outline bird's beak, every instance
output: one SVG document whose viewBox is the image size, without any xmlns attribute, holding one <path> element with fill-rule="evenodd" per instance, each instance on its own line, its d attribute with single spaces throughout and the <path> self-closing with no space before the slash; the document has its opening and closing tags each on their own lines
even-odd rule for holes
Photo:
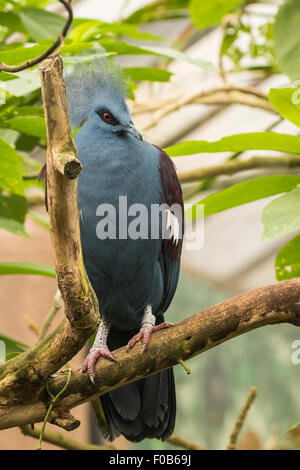
<svg viewBox="0 0 300 470">
<path fill-rule="evenodd" d="M 128 126 L 130 127 L 126 127 L 123 129 L 125 129 L 127 133 L 129 133 L 138 139 L 142 141 L 143 141 L 143 137 L 142 136 L 137 130 L 132 123 Z"/>
</svg>

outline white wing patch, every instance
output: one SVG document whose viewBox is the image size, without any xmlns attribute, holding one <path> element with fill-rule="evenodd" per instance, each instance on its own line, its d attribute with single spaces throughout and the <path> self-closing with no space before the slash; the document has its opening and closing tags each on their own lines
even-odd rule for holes
<svg viewBox="0 0 300 470">
<path fill-rule="evenodd" d="M 180 230 L 179 223 L 177 218 L 170 210 L 166 210 L 167 215 L 166 230 L 169 230 L 170 238 L 174 237 L 173 238 L 173 239 L 176 245 L 178 244 L 180 234 Z"/>
</svg>

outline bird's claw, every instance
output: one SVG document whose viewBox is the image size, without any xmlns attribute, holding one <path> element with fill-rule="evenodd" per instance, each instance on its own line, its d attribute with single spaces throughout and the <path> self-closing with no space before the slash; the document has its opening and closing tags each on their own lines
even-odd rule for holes
<svg viewBox="0 0 300 470">
<path fill-rule="evenodd" d="M 82 365 L 81 372 L 85 372 L 88 371 L 89 378 L 92 383 L 95 384 L 95 364 L 99 357 L 103 357 L 115 362 L 117 362 L 117 361 L 106 345 L 105 347 L 97 348 L 91 348 L 87 356 Z"/>
<path fill-rule="evenodd" d="M 134 347 L 135 344 L 142 339 L 142 353 L 147 349 L 150 339 L 151 335 L 156 332 L 162 329 L 164 329 L 173 326 L 173 323 L 168 322 L 164 322 L 159 325 L 155 326 L 153 326 L 148 323 L 144 323 L 141 328 L 139 332 L 131 338 L 132 339 L 128 342 L 126 350 L 127 352 Z"/>
</svg>

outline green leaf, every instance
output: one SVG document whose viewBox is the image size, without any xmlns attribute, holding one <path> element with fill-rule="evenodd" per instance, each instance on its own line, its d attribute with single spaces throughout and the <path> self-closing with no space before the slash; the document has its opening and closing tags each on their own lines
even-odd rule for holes
<svg viewBox="0 0 300 470">
<path fill-rule="evenodd" d="M 0 190 L 7 190 L 13 193 L 20 195 L 24 195 L 24 187 L 22 177 L 22 171 L 21 158 L 10 145 L 5 142 L 4 140 L 0 139 Z"/>
<path fill-rule="evenodd" d="M 24 33 L 25 31 L 24 27 L 18 16 L 15 12 L 11 11 L 9 12 L 5 12 L 1 11 L 0 14 L 0 25 L 4 26 L 10 30 L 12 32 L 20 32 Z"/>
<path fill-rule="evenodd" d="M 206 141 L 188 141 L 169 147 L 165 149 L 168 154 L 173 157 L 178 156 L 191 155 L 201 153 L 232 152 L 240 152 L 250 150 L 271 150 L 283 152 L 299 154 L 300 152 L 300 138 L 287 134 L 283 134 L 272 132 L 258 132 L 256 133 L 243 133 L 221 138 L 219 141 L 210 142 Z"/>
<path fill-rule="evenodd" d="M 180 51 L 173 49 L 165 47 L 143 46 L 137 46 L 129 44 L 124 41 L 117 41 L 107 38 L 100 41 L 101 45 L 109 52 L 114 52 L 120 55 L 153 55 L 165 57 L 176 60 L 179 60 L 191 63 L 200 67 L 210 70 L 214 69 L 213 68 L 212 64 L 203 60 L 199 58 L 192 58 Z"/>
<path fill-rule="evenodd" d="M 39 73 L 37 69 L 33 70 L 26 70 L 16 73 L 14 76 L 15 79 L 8 82 L 2 83 L 0 81 L 0 87 L 8 92 L 12 95 L 17 96 L 22 96 L 36 90 L 40 88 L 40 82 Z"/>
<path fill-rule="evenodd" d="M 281 5 L 275 18 L 274 31 L 274 41 L 275 53 L 281 69 L 290 79 L 295 80 L 299 79 L 300 61 L 300 37 L 299 33 L 300 13 L 300 4 L 299 0 L 288 0 Z"/>
<path fill-rule="evenodd" d="M 6 218 L 0 216 L 0 229 L 3 229 L 9 231 L 14 234 L 20 236 L 28 237 L 28 235 L 24 228 L 23 224 L 17 221 L 17 220 Z M 0 213 L 1 211 L 1 197 L 0 199 Z"/>
<path fill-rule="evenodd" d="M 125 23 L 101 23 L 98 29 L 99 33 L 103 34 L 112 32 L 121 35 L 129 36 L 135 39 L 148 40 L 163 40 L 164 37 L 151 34 L 145 31 L 140 31 L 136 25 Z"/>
<path fill-rule="evenodd" d="M 107 23 L 96 20 L 86 20 L 74 28 L 68 37 L 76 42 L 83 41 L 88 41 L 94 38 L 98 35 L 101 34 L 113 33 L 119 35 L 123 35 L 131 37 L 136 39 L 147 40 L 163 40 L 164 38 L 160 36 L 154 35 L 143 31 L 139 31 L 137 25 L 125 23 Z"/>
<path fill-rule="evenodd" d="M 152 67 L 126 67 L 122 69 L 132 80 L 139 81 L 144 81 L 142 80 L 151 81 L 168 81 L 172 75 L 172 73 L 166 70 Z"/>
<path fill-rule="evenodd" d="M 52 266 L 35 264 L 31 263 L 13 262 L 8 262 L 6 263 L 0 263 L 0 275 L 24 274 L 37 275 L 41 275 L 54 278 L 56 277 L 55 269 Z"/>
<path fill-rule="evenodd" d="M 43 107 L 33 106 L 18 106 L 18 109 L 17 107 L 16 111 L 19 116 L 37 116 L 44 117 L 44 111 Z"/>
<path fill-rule="evenodd" d="M 17 78 L 14 74 L 10 73 L 9 73 L 2 71 L 0 74 L 0 80 L 3 81 L 8 81 L 13 80 Z"/>
<path fill-rule="evenodd" d="M 270 89 L 268 96 L 269 100 L 272 104 L 275 109 L 279 112 L 281 116 L 290 121 L 297 126 L 300 127 L 300 99 L 298 99 L 299 93 L 297 88 L 286 88 L 284 89 Z"/>
<path fill-rule="evenodd" d="M 6 50 L 0 50 L 0 61 L 6 64 L 11 65 L 17 65 L 32 59 L 40 55 L 45 51 L 45 47 L 41 45 L 36 45 L 29 47 L 25 47 L 23 46 L 14 48 L 10 48 Z"/>
<path fill-rule="evenodd" d="M 0 228 L 8 230 L 15 234 L 25 236 L 27 235 L 23 226 L 27 209 L 27 202 L 24 196 L 24 183 L 22 177 L 23 170 L 20 157 L 11 146 L 1 139 L 0 140 Z"/>
<path fill-rule="evenodd" d="M 270 240 L 290 233 L 300 229 L 300 213 L 299 209 L 300 205 L 300 186 L 282 196 L 271 201 L 264 209 L 262 215 L 262 221 L 264 228 L 263 240 Z"/>
<path fill-rule="evenodd" d="M 278 253 L 275 260 L 275 265 L 276 277 L 278 281 L 291 279 L 296 277 L 300 277 L 300 235 L 298 235 L 287 243 Z"/>
<path fill-rule="evenodd" d="M 242 0 L 212 0 L 208 1 L 198 0 L 191 0 L 190 5 L 190 14 L 191 18 L 196 26 L 202 29 L 213 25 L 218 25 L 221 21 L 224 16 L 232 11 L 236 11 L 240 4 L 241 4 Z"/>
<path fill-rule="evenodd" d="M 44 39 L 53 38 L 58 36 L 64 25 L 66 20 L 61 16 L 57 14 L 47 11 L 36 8 L 23 8 L 18 11 L 19 17 L 23 24 L 30 38 L 37 42 Z"/>
<path fill-rule="evenodd" d="M 23 116 L 25 117 L 18 117 L 7 121 L 11 129 L 27 134 L 41 138 L 46 139 L 46 134 L 45 121 L 43 117 Z"/>
<path fill-rule="evenodd" d="M 183 18 L 187 17 L 189 0 L 160 0 L 159 2 L 155 1 L 137 10 L 126 19 L 126 23 L 135 23 L 139 24 L 144 23 L 163 20 Z"/>
<path fill-rule="evenodd" d="M 20 352 L 12 352 L 8 354 L 7 354 L 5 359 L 6 361 L 6 362 L 15 357 L 19 355 L 20 354 L 22 353 Z"/>
<path fill-rule="evenodd" d="M 204 215 L 206 216 L 224 211 L 225 210 L 271 196 L 293 190 L 300 184 L 300 176 L 294 175 L 272 175 L 274 176 L 269 176 L 257 178 L 237 184 L 217 193 L 212 194 L 201 200 L 196 204 L 204 204 Z M 195 217 L 195 204 L 184 213 L 187 220 L 194 219 Z"/>
<path fill-rule="evenodd" d="M 0 334 L 0 341 L 4 341 L 6 348 L 6 355 L 8 356 L 9 355 L 16 352 L 23 352 L 30 347 L 26 344 L 16 339 L 7 336 L 2 334 Z M 8 359 L 6 356 L 6 360 L 8 360 Z"/>
<path fill-rule="evenodd" d="M 15 143 L 15 145 L 16 149 L 22 151 L 26 152 L 30 152 L 39 144 L 40 140 L 39 138 L 34 136 L 23 134 L 19 134 L 19 135 Z"/>
</svg>

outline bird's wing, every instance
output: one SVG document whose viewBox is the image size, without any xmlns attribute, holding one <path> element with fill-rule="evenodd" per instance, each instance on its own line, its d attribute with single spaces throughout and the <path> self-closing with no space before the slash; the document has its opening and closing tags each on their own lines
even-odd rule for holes
<svg viewBox="0 0 300 470">
<path fill-rule="evenodd" d="M 162 240 L 161 264 L 163 269 L 165 282 L 163 306 L 162 305 L 163 312 L 166 311 L 174 295 L 177 286 L 179 274 L 184 230 L 184 207 L 181 187 L 177 175 L 174 164 L 170 157 L 160 148 L 160 173 L 162 189 L 162 202 L 168 205 L 169 208 L 166 219 L 167 227 L 171 236 Z"/>
</svg>

